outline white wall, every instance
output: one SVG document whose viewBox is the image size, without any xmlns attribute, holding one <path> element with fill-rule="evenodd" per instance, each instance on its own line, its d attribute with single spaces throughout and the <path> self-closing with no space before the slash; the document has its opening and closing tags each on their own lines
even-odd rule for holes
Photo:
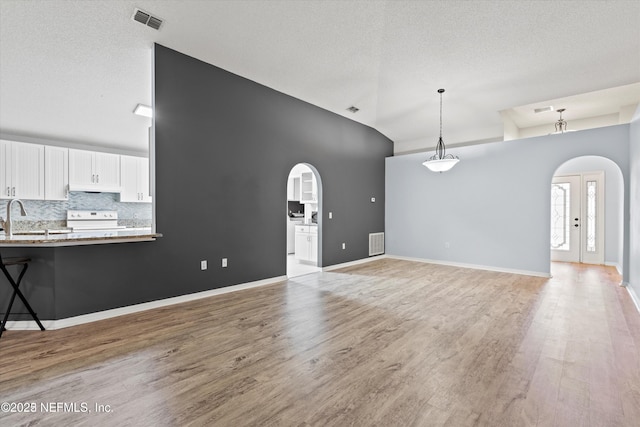
<svg viewBox="0 0 640 427">
<path fill-rule="evenodd" d="M 619 113 L 580 119 L 567 120 L 569 130 L 577 131 L 620 124 L 620 117 Z M 518 136 L 520 139 L 547 135 L 555 131 L 555 122 L 559 117 L 556 112 L 555 115 L 554 120 L 546 124 L 542 125 L 519 129 Z"/>
<path fill-rule="evenodd" d="M 420 153 L 386 158 L 386 253 L 394 255 L 532 272 L 543 274 L 550 272 L 550 236 L 550 181 L 556 169 L 567 160 L 584 155 L 595 155 L 609 158 L 618 164 L 627 183 L 629 174 L 629 124 L 526 139 L 455 148 L 449 151 L 462 159 L 451 171 L 440 174 L 431 172 L 420 164 L 432 153 Z M 628 276 L 629 232 L 628 228 L 629 216 L 625 210 L 623 273 Z M 628 185 L 625 185 L 625 201 L 629 200 Z"/>
<path fill-rule="evenodd" d="M 605 255 L 604 259 L 606 264 L 611 265 L 615 265 L 621 271 L 623 251 L 623 223 L 624 201 L 623 196 L 624 188 L 622 175 L 618 166 L 610 160 L 602 157 L 592 156 L 585 156 L 572 159 L 561 165 L 555 173 L 557 175 L 566 175 L 577 174 L 584 172 L 604 171 L 605 176 L 604 215 L 605 224 L 604 231 L 605 235 L 604 246 Z"/>
</svg>

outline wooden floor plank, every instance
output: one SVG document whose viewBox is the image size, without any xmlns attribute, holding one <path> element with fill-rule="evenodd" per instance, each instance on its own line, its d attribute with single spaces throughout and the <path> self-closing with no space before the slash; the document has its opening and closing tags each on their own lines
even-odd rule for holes
<svg viewBox="0 0 640 427">
<path fill-rule="evenodd" d="M 389 259 L 384 259 L 331 272 L 316 273 L 274 284 L 55 331 L 6 331 L 0 343 L 0 402 L 36 403 L 36 412 L 0 412 L 0 425 L 11 425 L 262 426 L 636 426 L 640 415 L 640 318 L 613 268 L 554 262 L 550 279 Z M 75 411 L 70 407 L 54 412 L 57 403 L 86 404 L 91 412 Z"/>
</svg>

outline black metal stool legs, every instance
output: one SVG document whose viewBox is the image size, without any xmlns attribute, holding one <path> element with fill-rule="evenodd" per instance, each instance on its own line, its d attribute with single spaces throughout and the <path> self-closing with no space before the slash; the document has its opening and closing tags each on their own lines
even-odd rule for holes
<svg viewBox="0 0 640 427">
<path fill-rule="evenodd" d="M 12 307 L 15 300 L 16 295 L 18 296 L 33 318 L 41 330 L 44 331 L 45 329 L 30 305 L 20 290 L 19 286 L 28 267 L 28 263 L 22 263 L 23 267 L 16 282 L 7 270 L 4 264 L 0 263 L 0 268 L 9 281 L 13 289 L 13 293 L 6 311 L 1 325 L 0 326 L 0 337 L 1 337 L 8 319 Z"/>
</svg>

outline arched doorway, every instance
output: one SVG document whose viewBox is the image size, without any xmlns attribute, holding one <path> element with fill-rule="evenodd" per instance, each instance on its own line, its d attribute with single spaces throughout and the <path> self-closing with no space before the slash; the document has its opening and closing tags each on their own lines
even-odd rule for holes
<svg viewBox="0 0 640 427">
<path fill-rule="evenodd" d="M 622 273 L 624 248 L 623 250 L 624 181 L 621 170 L 617 164 L 609 159 L 599 156 L 581 156 L 566 161 L 555 170 L 551 185 L 551 234 L 550 238 L 551 260 L 573 262 L 614 265 Z"/>
<path fill-rule="evenodd" d="M 305 163 L 297 163 L 290 171 L 287 182 L 287 207 L 286 211 L 287 231 L 287 277 L 293 277 L 321 271 L 322 259 L 322 182 L 319 173 L 313 165 Z"/>
</svg>

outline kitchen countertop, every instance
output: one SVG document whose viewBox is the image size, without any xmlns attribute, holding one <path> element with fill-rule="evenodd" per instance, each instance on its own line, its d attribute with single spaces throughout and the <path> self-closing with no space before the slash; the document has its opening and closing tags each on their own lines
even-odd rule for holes
<svg viewBox="0 0 640 427">
<path fill-rule="evenodd" d="M 149 241 L 154 241 L 163 234 L 154 233 L 149 229 L 124 229 L 117 231 L 101 231 L 74 233 L 52 234 L 46 236 L 42 234 L 15 234 L 9 238 L 2 232 L 0 232 L 0 247 L 49 247 L 70 246 L 136 242 Z"/>
</svg>

